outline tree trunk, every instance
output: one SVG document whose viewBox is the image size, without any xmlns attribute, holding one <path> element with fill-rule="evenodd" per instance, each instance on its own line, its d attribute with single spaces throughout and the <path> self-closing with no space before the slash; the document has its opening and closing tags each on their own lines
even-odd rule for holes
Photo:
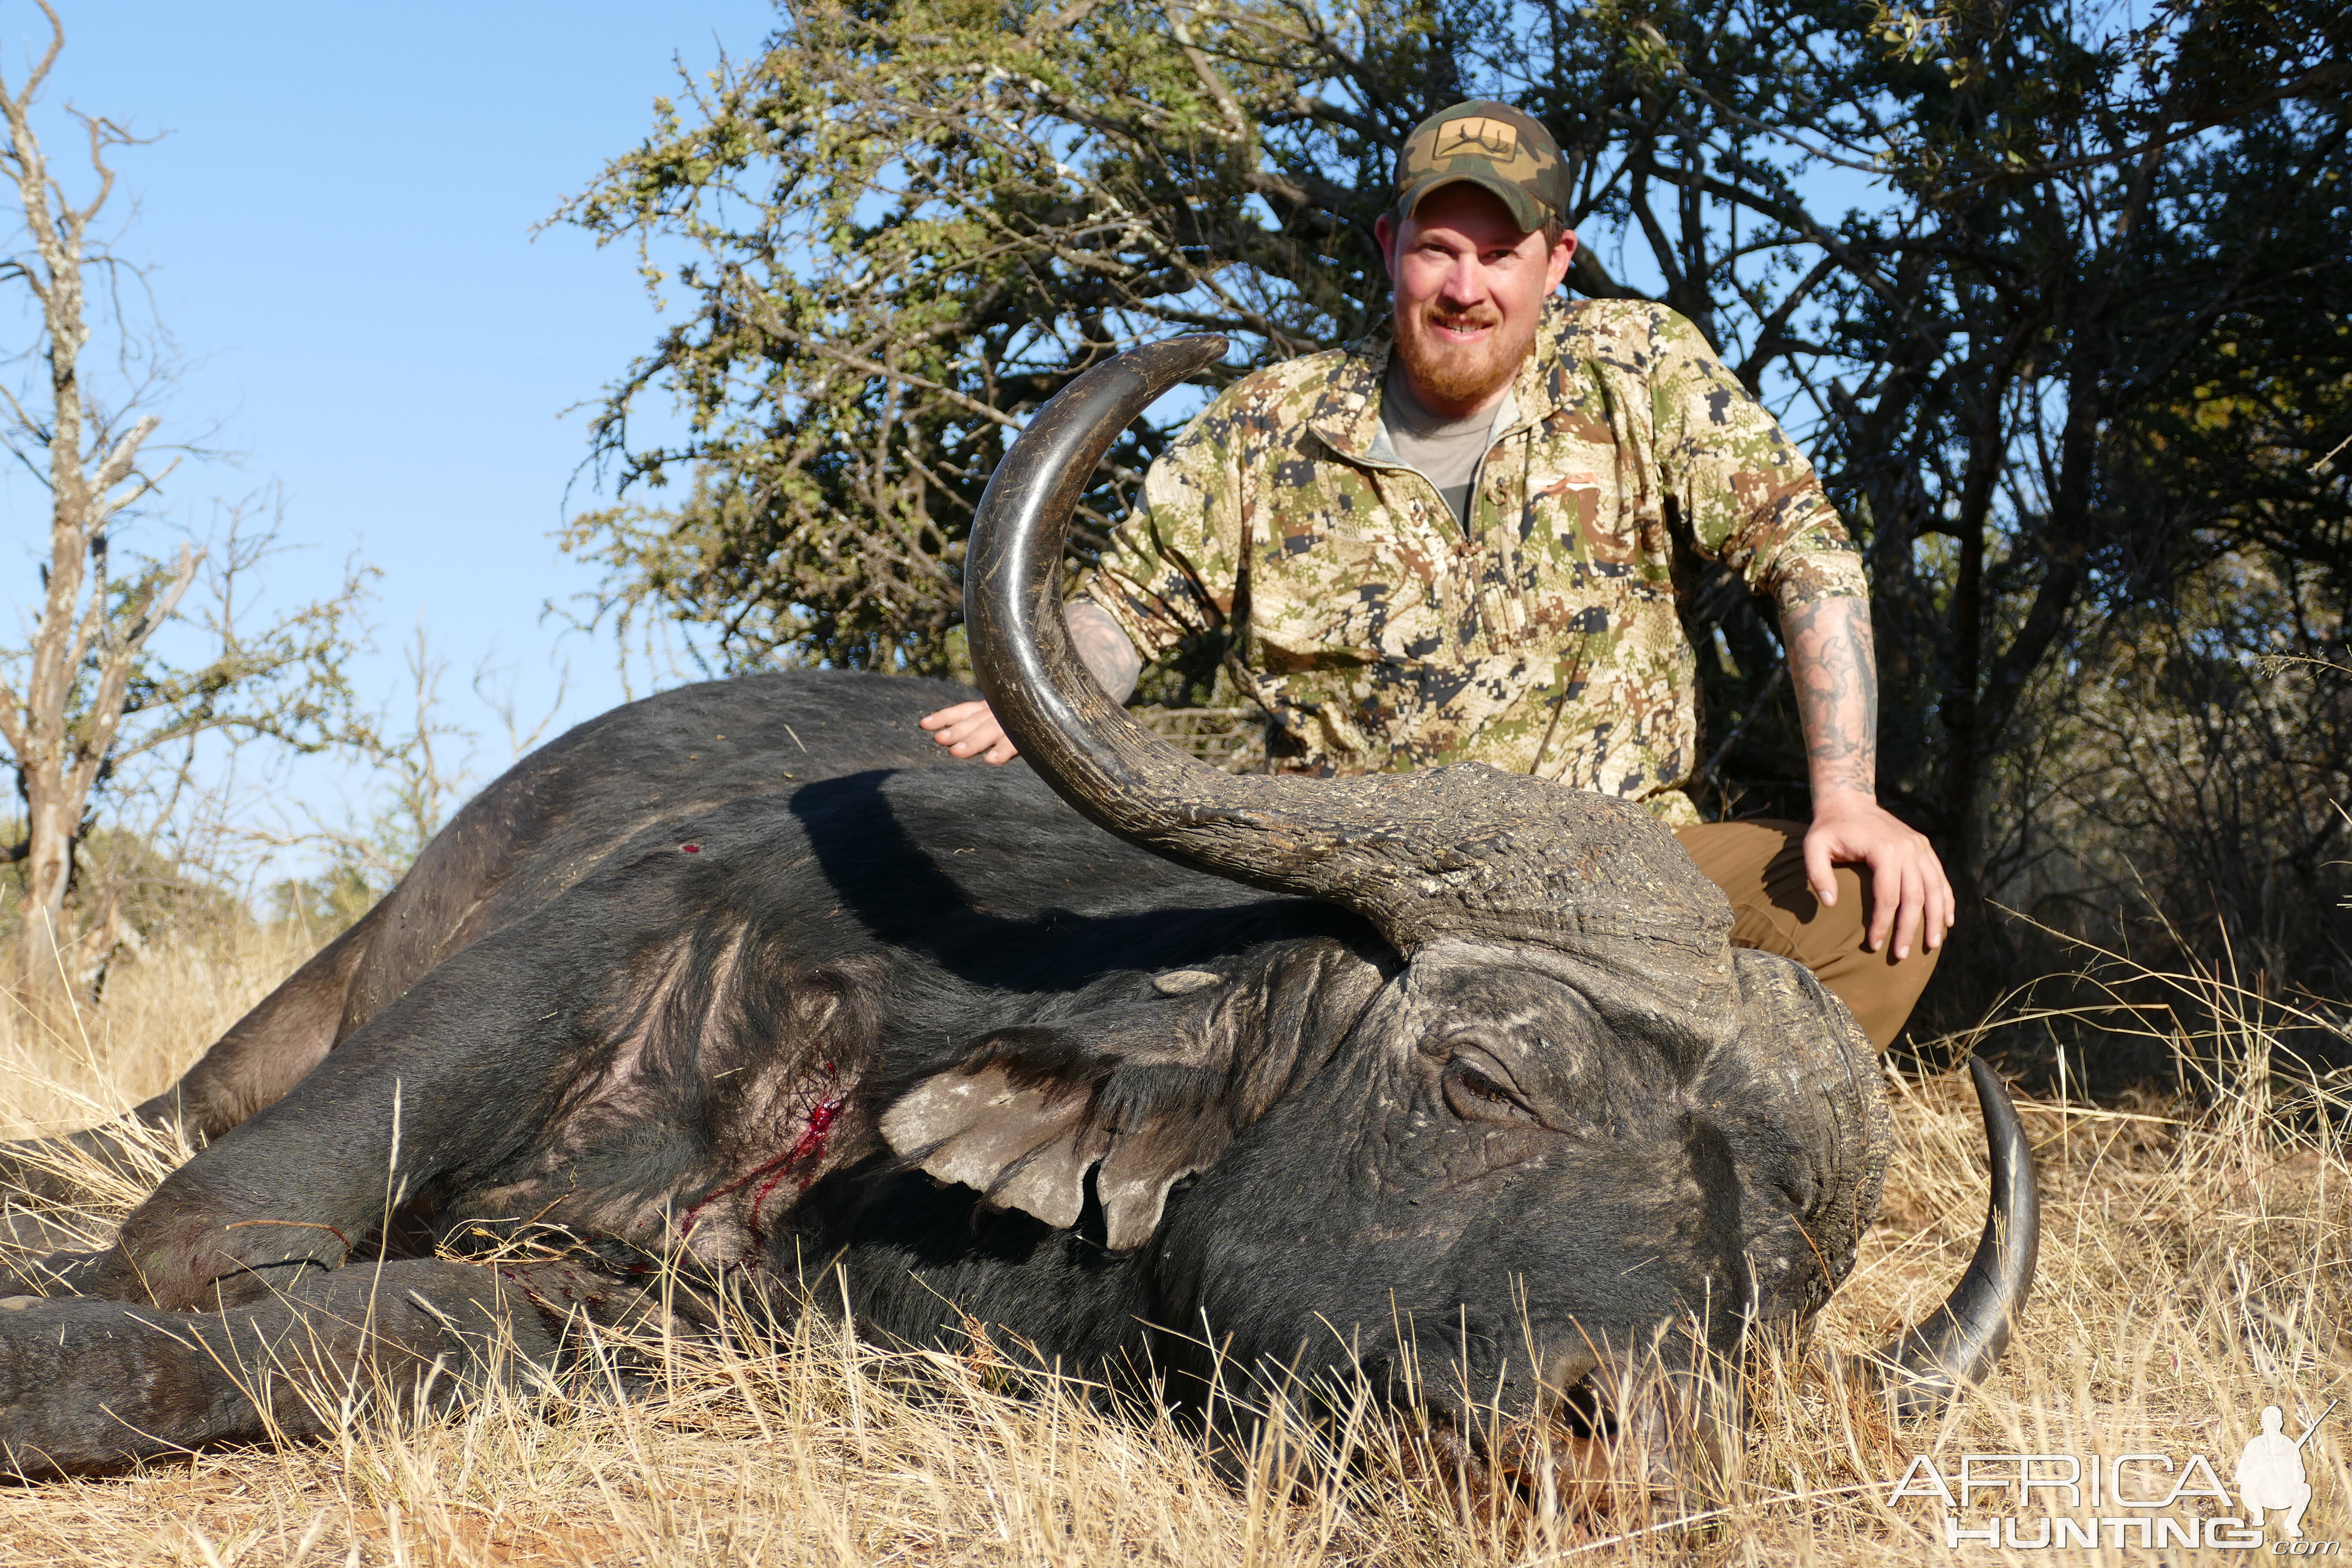
<svg viewBox="0 0 2352 1568">
<path fill-rule="evenodd" d="M 109 121 L 86 118 L 99 189 L 87 204 L 76 206 L 51 176 L 30 116 L 31 107 L 63 44 L 63 27 L 47 0 L 40 2 L 53 34 L 47 49 L 18 92 L 0 85 L 0 119 L 6 132 L 0 164 L 16 187 L 32 254 L 10 264 L 42 310 L 39 353 L 47 365 L 47 406 L 39 419 L 16 410 L 23 432 L 47 449 L 51 533 L 42 612 L 34 632 L 22 692 L 0 678 L 0 734 L 13 753 L 27 807 L 25 893 L 16 985 L 39 1026 L 64 1030 L 81 988 L 83 965 L 66 928 L 65 902 L 73 867 L 75 838 L 100 765 L 113 747 L 140 652 L 194 578 L 194 555 L 184 548 L 169 584 L 119 610 L 113 600 L 121 585 L 110 575 L 107 529 L 110 520 L 152 488 L 136 470 L 139 451 L 158 423 L 151 415 L 121 426 L 92 413 L 82 394 L 78 360 L 90 335 L 85 314 L 86 235 L 112 188 L 104 149 L 130 139 Z"/>
<path fill-rule="evenodd" d="M 37 1026 L 51 1029 L 66 1028 L 78 998 L 79 984 L 69 959 L 64 900 L 70 879 L 75 824 L 39 768 L 26 771 L 28 852 L 23 864 L 25 885 L 17 978 L 20 993 Z"/>
</svg>

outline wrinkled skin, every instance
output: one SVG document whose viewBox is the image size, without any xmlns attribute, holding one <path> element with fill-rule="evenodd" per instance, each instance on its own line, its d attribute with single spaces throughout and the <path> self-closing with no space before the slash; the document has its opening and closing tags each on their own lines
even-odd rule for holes
<svg viewBox="0 0 2352 1568">
<path fill-rule="evenodd" d="M 212 1143 L 164 1181 L 100 1253 L 51 1258 L 0 1315 L 0 1444 L 21 1474 L 101 1471 L 182 1446 L 264 1436 L 263 1400 L 295 1436 L 320 1429 L 287 1382 L 231 1375 L 271 1354 L 299 1382 L 365 1377 L 436 1405 L 528 1369 L 485 1352 L 503 1323 L 521 1361 L 564 1376 L 589 1322 L 623 1323 L 661 1309 L 645 1294 L 649 1259 L 677 1256 L 688 1280 L 666 1307 L 687 1331 L 713 1321 L 693 1282 L 723 1268 L 788 1302 L 814 1268 L 837 1261 L 860 1331 L 888 1340 L 956 1340 L 974 1322 L 999 1326 L 1062 1366 L 1160 1367 L 1181 1400 L 1203 1374 L 1203 1326 L 1239 1370 L 1344 1367 L 1349 1345 L 1391 1398 L 1459 1420 L 1465 1394 L 1515 1415 L 1662 1342 L 1669 1364 L 1815 1310 L 1843 1276 L 1875 1205 L 1885 1130 L 1866 1043 L 1696 1029 L 1604 968 L 1518 943 L 1443 940 L 1403 957 L 1354 914 L 1181 868 L 1087 824 L 1026 772 L 935 763 L 913 717 L 940 705 L 940 684 L 806 672 L 684 689 L 582 727 L 491 786 L 355 935 L 313 960 L 146 1114 L 185 1106 Z M 1845 1052 L 1862 1089 L 1844 1110 L 1775 1086 Z M 528 1229 L 549 1244 L 524 1264 L 436 1261 Z M 749 748 L 713 773 L 705 735 Z"/>
<path fill-rule="evenodd" d="M 1470 1386 L 1491 1389 L 1534 1335 L 1542 1363 L 1576 1359 L 1592 1338 L 1622 1350 L 1684 1313 L 1706 1319 L 1713 1350 L 1727 1354 L 1748 1320 L 1811 1314 L 1832 1289 L 1796 1223 L 1823 1218 L 1802 1205 L 1821 1192 L 1819 1157 L 1754 1098 L 1748 1064 L 1675 1060 L 1672 1044 L 1615 1032 L 1579 989 L 1573 966 L 1543 953 L 1458 942 L 1422 952 L 1361 1019 L 1340 1067 L 1287 1099 L 1205 1179 L 1171 1226 L 1165 1251 L 1177 1267 L 1174 1299 L 1187 1319 L 1293 1326 L 1317 1317 L 1381 1327 L 1364 1342 L 1366 1365 L 1402 1384 L 1391 1312 L 1467 1343 Z M 1314 1207 L 1267 1225 L 1263 1194 L 1314 1191 Z M 1842 1277 L 1854 1239 L 1847 1213 L 1827 1259 Z M 1496 1288 L 1512 1279 L 1528 1282 L 1524 1299 Z"/>
</svg>

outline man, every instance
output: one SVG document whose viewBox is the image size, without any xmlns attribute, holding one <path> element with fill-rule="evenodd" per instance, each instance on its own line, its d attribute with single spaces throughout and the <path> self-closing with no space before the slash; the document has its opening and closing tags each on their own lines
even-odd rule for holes
<svg viewBox="0 0 2352 1568">
<path fill-rule="evenodd" d="M 1396 205 L 1375 227 L 1393 288 L 1392 333 L 1253 374 L 1215 400 L 1150 469 L 1142 500 L 1067 616 L 1079 654 L 1108 693 L 1124 700 L 1144 663 L 1192 634 L 1228 632 L 1254 683 L 1278 766 L 1316 771 L 1403 770 L 1473 760 L 1639 801 L 1668 823 L 1736 908 L 1735 941 L 1806 962 L 1885 1047 L 1909 1015 L 1953 918 L 1953 894 L 1930 845 L 1875 802 L 1875 681 L 1867 601 L 1858 561 L 1807 461 L 1681 316 L 1649 303 L 1557 299 L 1577 243 L 1563 223 L 1569 184 L 1557 145 L 1537 121 L 1505 104 L 1460 103 L 1417 127 L 1400 159 Z M 1696 760 L 1696 661 L 1675 609 L 1675 535 L 1776 597 L 1809 756 L 1813 823 L 1703 823 L 1683 790 Z M 1015 753 L 983 702 L 946 708 L 921 721 L 953 754 L 1003 763 Z"/>
</svg>

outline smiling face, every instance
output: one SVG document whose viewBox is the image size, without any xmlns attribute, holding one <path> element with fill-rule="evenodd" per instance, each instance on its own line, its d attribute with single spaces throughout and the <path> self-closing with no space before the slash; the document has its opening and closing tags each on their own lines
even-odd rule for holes
<svg viewBox="0 0 2352 1568">
<path fill-rule="evenodd" d="M 1577 243 L 1571 233 L 1548 247 L 1542 230 L 1522 231 L 1501 198 L 1478 185 L 1458 181 L 1430 193 L 1409 217 L 1381 216 L 1375 226 L 1392 282 L 1397 353 L 1415 392 L 1430 411 L 1447 417 L 1465 418 L 1495 405 L 1530 348 L 1546 298 L 1563 281 Z"/>
</svg>

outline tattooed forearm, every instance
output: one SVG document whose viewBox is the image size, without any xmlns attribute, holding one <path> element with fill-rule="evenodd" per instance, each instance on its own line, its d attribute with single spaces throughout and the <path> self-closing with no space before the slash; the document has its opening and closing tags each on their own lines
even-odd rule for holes
<svg viewBox="0 0 2352 1568">
<path fill-rule="evenodd" d="M 1141 668 L 1141 658 L 1117 622 L 1089 598 L 1081 597 L 1066 605 L 1066 616 L 1076 651 L 1098 685 L 1116 701 L 1124 702 L 1135 689 Z"/>
<path fill-rule="evenodd" d="M 1872 630 L 1866 599 L 1841 595 L 1784 608 L 1782 626 L 1815 798 L 1853 791 L 1874 798 L 1877 698 Z"/>
</svg>

